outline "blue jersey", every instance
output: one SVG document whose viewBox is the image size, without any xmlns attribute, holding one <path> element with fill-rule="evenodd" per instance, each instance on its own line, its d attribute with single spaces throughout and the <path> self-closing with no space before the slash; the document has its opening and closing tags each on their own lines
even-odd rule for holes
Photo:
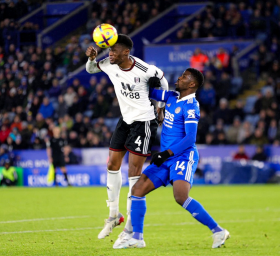
<svg viewBox="0 0 280 256">
<path fill-rule="evenodd" d="M 170 157 L 159 167 L 153 164 L 152 164 L 145 169 L 143 173 L 151 180 L 156 188 L 164 185 L 164 186 L 177 180 L 183 180 L 189 182 L 192 187 L 193 178 L 199 159 L 199 155 L 195 144 L 198 124 L 200 116 L 199 104 L 195 98 L 195 93 L 179 99 L 178 93 L 173 91 L 164 91 L 151 88 L 150 91 L 150 98 L 160 101 L 166 102 L 165 118 L 163 124 L 163 128 L 161 136 L 161 152 L 169 149 L 175 154 L 171 157 Z"/>
<path fill-rule="evenodd" d="M 163 123 L 163 127 L 161 137 L 161 151 L 164 151 L 170 148 L 175 155 L 182 153 L 186 150 L 197 150 L 195 144 L 197 131 L 197 127 L 200 116 L 199 104 L 195 97 L 195 94 L 191 94 L 179 100 L 179 93 L 172 91 L 159 90 L 151 88 L 150 93 L 150 97 L 155 100 L 160 101 L 166 102 L 165 113 L 165 118 Z"/>
</svg>

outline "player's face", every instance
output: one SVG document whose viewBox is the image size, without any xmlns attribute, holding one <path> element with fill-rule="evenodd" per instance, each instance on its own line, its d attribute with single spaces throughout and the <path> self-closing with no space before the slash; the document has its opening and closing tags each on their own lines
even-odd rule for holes
<svg viewBox="0 0 280 256">
<path fill-rule="evenodd" d="M 178 92 L 188 89 L 189 87 L 193 87 L 193 84 L 195 87 L 191 73 L 189 71 L 185 71 L 178 79 L 176 83 L 175 82 L 176 87 L 176 91 L 180 91 Z"/>
<path fill-rule="evenodd" d="M 125 49 L 122 45 L 118 44 L 116 44 L 110 48 L 109 51 L 109 56 L 110 64 L 120 64 L 124 61 L 125 57 Z"/>
</svg>

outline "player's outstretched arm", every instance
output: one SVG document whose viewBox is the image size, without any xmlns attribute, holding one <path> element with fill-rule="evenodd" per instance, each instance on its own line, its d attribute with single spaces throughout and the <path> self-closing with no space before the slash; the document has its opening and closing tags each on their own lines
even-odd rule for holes
<svg viewBox="0 0 280 256">
<path fill-rule="evenodd" d="M 86 64 L 86 71 L 91 74 L 100 72 L 102 71 L 98 68 L 96 60 L 97 55 L 97 51 L 94 47 L 90 46 L 89 46 L 86 51 L 86 55 L 88 58 L 88 60 Z"/>
</svg>

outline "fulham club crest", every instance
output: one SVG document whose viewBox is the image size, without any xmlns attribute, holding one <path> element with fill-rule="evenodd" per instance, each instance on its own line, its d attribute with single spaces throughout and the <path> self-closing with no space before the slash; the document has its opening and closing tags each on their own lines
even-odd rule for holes
<svg viewBox="0 0 280 256">
<path fill-rule="evenodd" d="M 140 78 L 138 77 L 134 77 L 134 82 L 136 83 L 140 83 Z"/>
</svg>

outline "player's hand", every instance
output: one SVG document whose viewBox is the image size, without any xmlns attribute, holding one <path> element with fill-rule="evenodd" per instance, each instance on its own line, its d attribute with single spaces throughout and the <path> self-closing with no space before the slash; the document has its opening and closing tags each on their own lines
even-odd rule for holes
<svg viewBox="0 0 280 256">
<path fill-rule="evenodd" d="M 162 108 L 157 108 L 157 112 L 158 116 L 157 118 L 159 126 L 161 126 L 163 122 L 164 118 L 164 112 L 165 108 L 164 107 Z"/>
<path fill-rule="evenodd" d="M 160 79 L 157 77 L 150 77 L 148 81 L 149 88 L 150 87 L 152 88 L 161 87 Z"/>
<path fill-rule="evenodd" d="M 89 57 L 89 58 L 92 62 L 96 57 L 97 55 L 97 51 L 93 46 L 89 46 L 86 51 L 86 56 Z"/>
<path fill-rule="evenodd" d="M 153 163 L 159 167 L 171 156 L 169 152 L 168 151 L 168 150 L 165 151 L 157 153 L 155 153 L 152 157 L 150 164 L 154 164 Z"/>
</svg>

